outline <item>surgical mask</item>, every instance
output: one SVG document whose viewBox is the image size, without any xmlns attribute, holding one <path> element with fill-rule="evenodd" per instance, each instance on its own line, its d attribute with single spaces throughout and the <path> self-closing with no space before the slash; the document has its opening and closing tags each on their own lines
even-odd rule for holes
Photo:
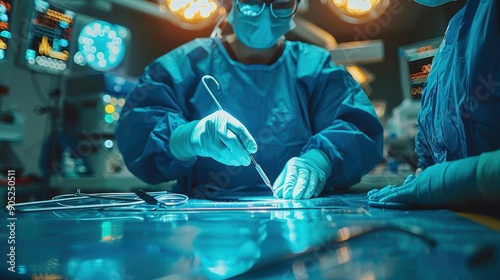
<svg viewBox="0 0 500 280">
<path fill-rule="evenodd" d="M 416 2 L 423 5 L 431 7 L 435 7 L 449 2 L 455 1 L 457 0 L 413 0 Z"/>
<path fill-rule="evenodd" d="M 254 17 L 246 16 L 244 15 L 235 8 L 231 9 L 229 14 L 227 20 L 231 25 L 238 40 L 249 47 L 257 49 L 265 49 L 273 47 L 283 35 L 295 27 L 295 24 L 291 18 L 281 19 L 275 18 L 271 13 L 269 7 L 266 7 L 260 15 Z"/>
</svg>

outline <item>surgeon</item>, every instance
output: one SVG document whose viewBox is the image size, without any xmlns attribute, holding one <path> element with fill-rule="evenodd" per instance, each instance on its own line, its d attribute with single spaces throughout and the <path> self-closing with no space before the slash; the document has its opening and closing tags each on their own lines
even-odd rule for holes
<svg viewBox="0 0 500 280">
<path fill-rule="evenodd" d="M 416 152 L 419 159 L 418 166 L 422 172 L 417 176 L 411 174 L 401 186 L 388 186 L 379 191 L 374 189 L 368 193 L 369 200 L 378 202 L 389 207 L 400 203 L 431 208 L 458 207 L 465 207 L 473 205 L 496 204 L 500 203 L 500 53 L 497 48 L 500 44 L 500 17 L 499 0 L 486 0 L 484 1 L 467 1 L 464 7 L 451 19 L 443 42 L 434 59 L 433 66 L 422 93 L 422 106 L 417 120 L 418 132 L 416 139 Z M 414 0 L 424 5 L 435 6 L 451 1 Z"/>
<path fill-rule="evenodd" d="M 284 40 L 284 35 L 294 27 L 293 18 L 299 5 L 299 0 L 262 1 L 258 0 L 233 0 L 227 19 L 234 33 L 193 40 L 167 53 L 149 64 L 129 96 L 116 129 L 117 143 L 128 169 L 136 176 L 146 182 L 153 184 L 175 180 L 174 191 L 197 197 L 211 199 L 230 196 L 271 195 L 286 199 L 306 199 L 355 184 L 382 159 L 383 128 L 369 100 L 360 86 L 343 67 L 334 64 L 327 50 L 309 44 Z M 264 183 L 251 162 L 251 153 L 270 179 L 272 192 Z M 201 80 L 204 75 L 212 75 L 220 85 L 208 79 L 207 84 L 224 110 L 219 110 Z"/>
</svg>

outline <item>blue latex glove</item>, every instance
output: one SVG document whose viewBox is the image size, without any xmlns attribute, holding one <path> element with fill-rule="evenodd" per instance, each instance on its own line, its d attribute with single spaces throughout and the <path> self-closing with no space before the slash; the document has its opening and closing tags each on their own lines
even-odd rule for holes
<svg viewBox="0 0 500 280">
<path fill-rule="evenodd" d="M 227 165 L 238 166 L 242 165 L 247 166 L 252 162 L 248 153 L 255 153 L 257 150 L 257 145 L 253 137 L 242 123 L 225 111 L 219 110 L 200 120 L 187 123 L 175 129 L 172 134 L 170 140 L 170 149 L 174 157 L 180 160 L 189 160 L 196 156 L 210 157 L 217 161 Z"/>
<path fill-rule="evenodd" d="M 376 189 L 370 190 L 367 194 L 367 195 L 370 199 L 371 195 L 378 194 L 378 196 L 382 196 L 391 191 L 393 187 L 399 187 L 396 185 L 388 185 L 381 189 Z M 403 186 L 409 183 L 416 178 L 416 175 L 414 174 L 409 174 L 406 178 L 401 186 Z M 423 170 L 421 170 L 416 174 L 418 175 Z"/>
<path fill-rule="evenodd" d="M 308 199 L 314 196 L 318 196 L 323 189 L 326 181 L 329 177 L 331 173 L 332 165 L 325 153 L 317 149 L 313 149 L 308 151 L 299 157 L 294 157 L 289 160 L 273 185 L 273 192 L 278 198 L 291 199 Z"/>
<path fill-rule="evenodd" d="M 477 187 L 476 178 L 476 171 L 478 156 L 434 165 L 422 171 L 416 178 L 412 173 L 408 176 L 402 186 L 389 185 L 380 190 L 373 190 L 368 193 L 368 198 L 372 201 L 405 203 L 429 208 L 462 206 L 483 200 L 481 194 Z"/>
</svg>

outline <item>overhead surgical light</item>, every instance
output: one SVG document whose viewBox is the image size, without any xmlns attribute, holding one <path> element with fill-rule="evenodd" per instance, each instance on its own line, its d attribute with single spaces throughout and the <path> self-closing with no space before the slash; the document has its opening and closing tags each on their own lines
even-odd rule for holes
<svg viewBox="0 0 500 280">
<path fill-rule="evenodd" d="M 160 6 L 160 10 L 170 18 L 174 23 L 182 28 L 189 29 L 200 29 L 212 24 L 222 15 L 226 13 L 226 9 L 215 0 L 158 0 Z"/>
<path fill-rule="evenodd" d="M 95 70 L 102 71 L 110 70 L 118 66 L 123 60 L 125 53 L 125 40 L 128 35 L 128 30 L 124 27 L 118 25 L 114 25 L 104 21 L 97 20 L 89 23 L 82 29 L 78 38 L 78 51 L 73 58 L 75 63 L 82 66 L 86 64 Z"/>
<path fill-rule="evenodd" d="M 390 0 L 326 0 L 328 5 L 334 13 L 338 15 L 340 19 L 341 19 L 349 23 L 357 24 L 364 23 L 374 20 L 384 13 L 387 8 L 389 4 Z"/>
</svg>

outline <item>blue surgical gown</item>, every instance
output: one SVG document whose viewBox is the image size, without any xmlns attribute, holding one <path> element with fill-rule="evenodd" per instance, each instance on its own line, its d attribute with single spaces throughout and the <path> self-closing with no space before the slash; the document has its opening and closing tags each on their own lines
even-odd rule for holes
<svg viewBox="0 0 500 280">
<path fill-rule="evenodd" d="M 485 1 L 470 1 L 451 19 L 443 42 L 434 59 L 432 70 L 424 87 L 422 97 L 422 106 L 417 120 L 418 130 L 415 144 L 417 155 L 419 159 L 418 166 L 423 169 L 437 163 L 455 160 L 495 150 L 500 149 L 500 20 L 499 0 L 487 0 Z"/>
<path fill-rule="evenodd" d="M 226 51 L 220 39 L 200 38 L 187 43 L 162 56 L 147 66 L 144 74 L 128 97 L 116 129 L 117 142 L 127 167 L 136 176 L 148 184 L 177 180 L 174 190 L 195 197 L 214 197 L 242 193 L 246 190 L 264 190 L 269 194 L 257 172 L 252 166 L 227 166 L 206 157 L 198 157 L 190 161 L 179 161 L 173 157 L 169 148 L 169 140 L 173 130 L 189 121 L 198 120 L 216 111 L 217 107 L 201 82 L 203 76 L 208 74 L 219 80 L 220 89 L 208 81 L 209 85 L 223 108 L 245 125 L 258 144 L 258 151 L 254 156 L 273 183 L 289 159 L 311 149 L 320 149 L 329 157 L 333 165 L 333 171 L 325 187 L 325 192 L 338 188 L 346 188 L 356 183 L 382 159 L 383 128 L 366 94 L 343 66 L 335 65 L 326 50 L 309 44 L 288 41 L 281 56 L 271 65 L 254 64 L 248 65 L 232 60 Z"/>
</svg>

